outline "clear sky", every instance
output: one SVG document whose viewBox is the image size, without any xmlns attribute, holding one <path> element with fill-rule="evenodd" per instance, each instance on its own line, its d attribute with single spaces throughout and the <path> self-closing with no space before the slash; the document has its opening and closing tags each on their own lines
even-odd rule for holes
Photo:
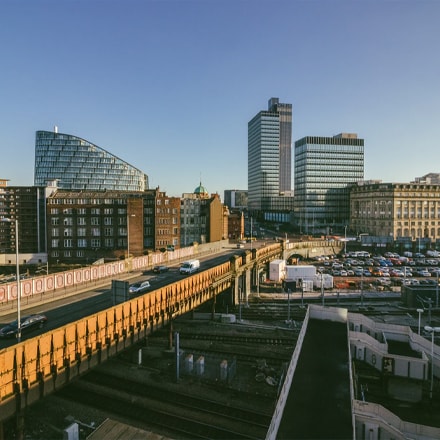
<svg viewBox="0 0 440 440">
<path fill-rule="evenodd" d="M 173 197 L 192 191 L 201 181 L 211 194 L 217 192 L 223 197 L 224 189 L 247 189 L 247 122 L 261 110 L 265 110 L 271 96 L 293 105 L 293 142 L 307 135 L 332 136 L 341 132 L 353 132 L 365 140 L 365 178 L 405 183 L 430 172 L 440 172 L 440 1 L 320 0 L 0 0 L 0 176 L 15 186 L 33 185 L 35 131 L 58 128 L 59 132 L 79 136 L 105 149 L 148 174 L 151 188 L 159 187 Z"/>
</svg>

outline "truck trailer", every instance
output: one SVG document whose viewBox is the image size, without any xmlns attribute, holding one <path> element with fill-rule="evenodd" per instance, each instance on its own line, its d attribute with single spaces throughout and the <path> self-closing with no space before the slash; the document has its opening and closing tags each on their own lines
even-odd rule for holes
<svg viewBox="0 0 440 440">
<path fill-rule="evenodd" d="M 277 259 L 278 260 L 274 260 L 269 263 L 269 277 L 270 281 L 279 282 L 283 280 L 285 276 L 285 272 L 286 262 L 285 260 Z"/>
</svg>

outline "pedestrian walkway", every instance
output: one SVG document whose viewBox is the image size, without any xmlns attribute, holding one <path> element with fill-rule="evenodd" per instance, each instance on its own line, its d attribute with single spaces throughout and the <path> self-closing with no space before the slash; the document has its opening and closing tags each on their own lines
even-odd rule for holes
<svg viewBox="0 0 440 440">
<path fill-rule="evenodd" d="M 310 319 L 304 339 L 277 435 L 277 440 L 312 439 L 353 439 L 353 426 L 350 389 L 350 380 L 347 324 L 328 320 Z"/>
</svg>

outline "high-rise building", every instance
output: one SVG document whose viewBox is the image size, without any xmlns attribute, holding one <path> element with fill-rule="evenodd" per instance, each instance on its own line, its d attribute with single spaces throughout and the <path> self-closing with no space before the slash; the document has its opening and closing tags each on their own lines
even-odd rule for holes
<svg viewBox="0 0 440 440">
<path fill-rule="evenodd" d="M 307 136 L 295 142 L 294 172 L 295 202 L 295 220 L 301 231 L 306 234 L 321 233 L 335 233 L 344 229 L 349 223 L 350 209 L 349 198 L 350 186 L 364 179 L 364 140 L 357 137 L 357 134 L 342 133 L 332 137 L 323 137 Z"/>
<path fill-rule="evenodd" d="M 291 181 L 291 149 L 292 127 L 292 105 L 280 103 L 278 98 L 270 98 L 268 105 L 268 110 L 261 111 L 248 122 L 248 204 L 250 212 L 259 212 L 263 213 L 282 210 L 286 207 L 286 201 L 279 198 L 291 198 L 292 194 Z M 286 208 L 289 209 L 289 203 Z"/>
<path fill-rule="evenodd" d="M 46 186 L 48 182 L 57 181 L 57 188 L 75 190 L 95 190 L 142 191 L 148 189 L 148 176 L 136 168 L 101 148 L 83 139 L 72 135 L 59 133 L 57 128 L 53 131 L 36 131 L 35 158 L 35 166 L 34 185 L 39 186 Z"/>
</svg>

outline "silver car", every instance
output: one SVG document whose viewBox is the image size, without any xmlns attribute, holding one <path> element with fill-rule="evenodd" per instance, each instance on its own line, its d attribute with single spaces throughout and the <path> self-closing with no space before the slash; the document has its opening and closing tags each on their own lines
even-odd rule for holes
<svg viewBox="0 0 440 440">
<path fill-rule="evenodd" d="M 129 286 L 129 293 L 132 294 L 138 293 L 142 293 L 148 290 L 151 286 L 149 282 L 150 281 L 143 281 L 135 283 Z"/>
</svg>

